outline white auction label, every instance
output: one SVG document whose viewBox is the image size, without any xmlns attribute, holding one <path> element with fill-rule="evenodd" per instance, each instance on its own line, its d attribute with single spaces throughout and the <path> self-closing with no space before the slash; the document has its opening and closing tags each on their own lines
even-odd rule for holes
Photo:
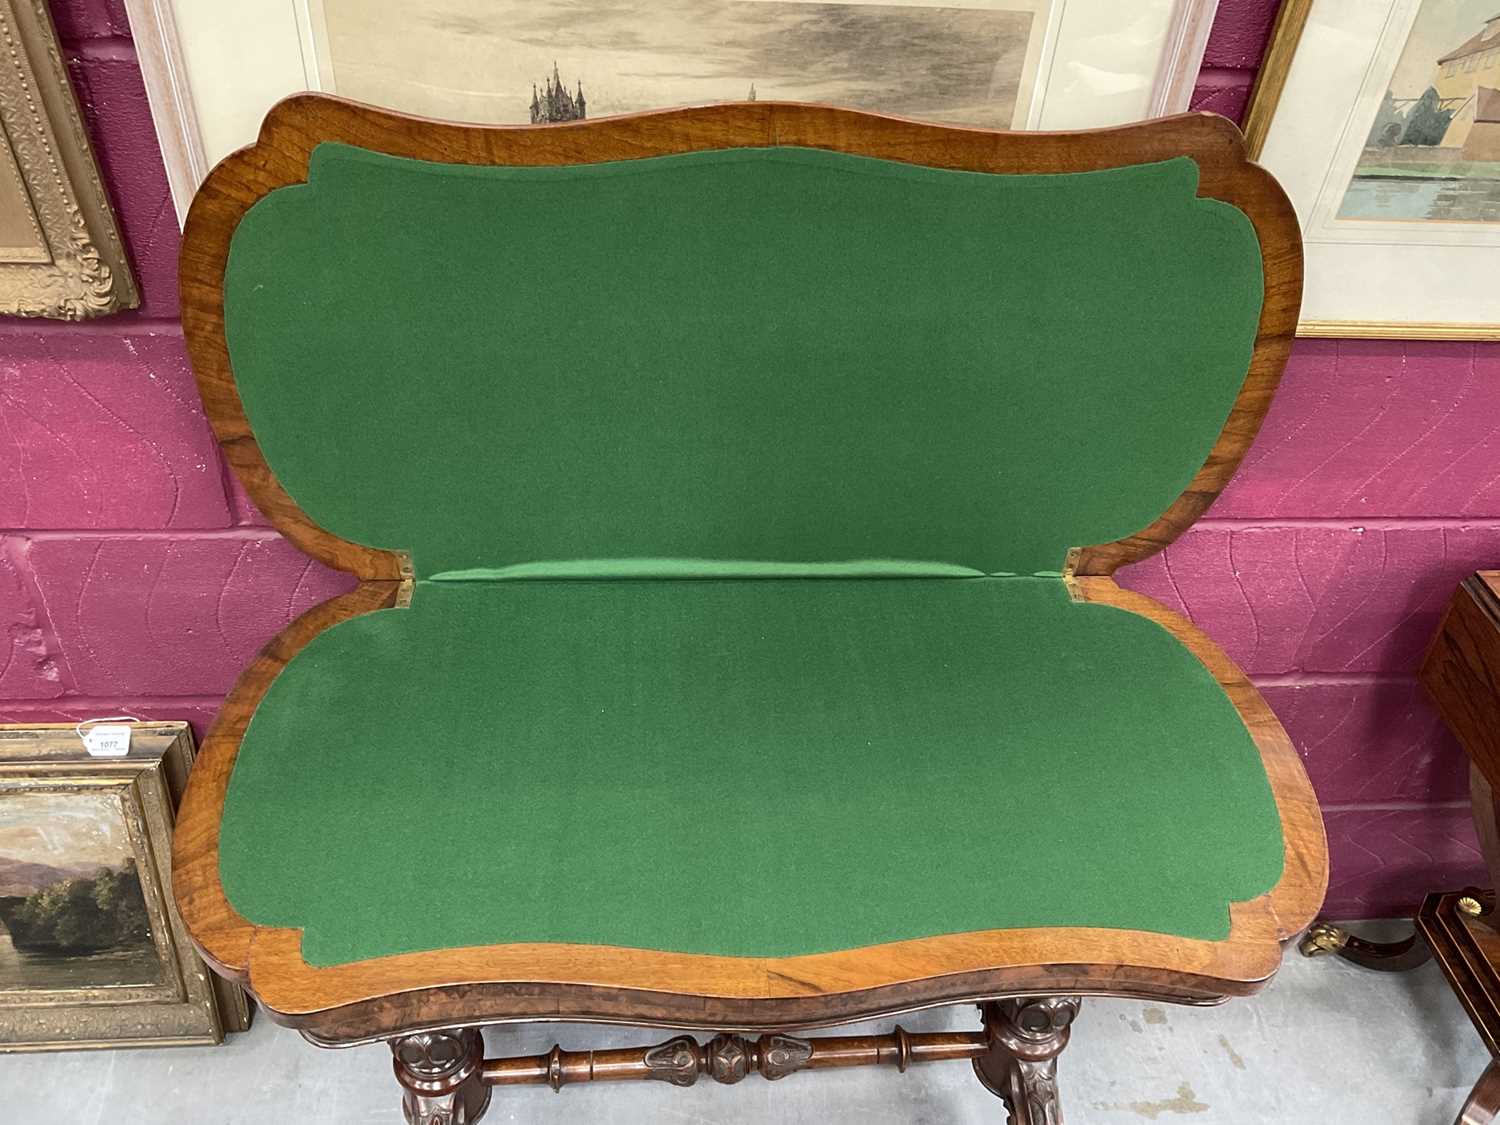
<svg viewBox="0 0 1500 1125">
<path fill-rule="evenodd" d="M 129 752 L 132 727 L 122 724 L 103 723 L 90 727 L 82 733 L 82 739 L 86 750 L 89 755 L 97 757 L 125 757 Z"/>
</svg>

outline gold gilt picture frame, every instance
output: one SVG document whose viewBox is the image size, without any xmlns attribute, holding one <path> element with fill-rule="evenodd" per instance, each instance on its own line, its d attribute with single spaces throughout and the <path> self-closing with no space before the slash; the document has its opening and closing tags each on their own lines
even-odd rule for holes
<svg viewBox="0 0 1500 1125">
<path fill-rule="evenodd" d="M 0 1051 L 32 1051 L 130 1046 L 201 1045 L 220 1043 L 225 1032 L 248 1028 L 249 1005 L 241 989 L 212 975 L 195 952 L 178 917 L 169 884 L 170 846 L 175 804 L 184 787 L 195 751 L 189 726 L 182 722 L 132 723 L 128 752 L 122 756 L 92 757 L 74 725 L 0 726 Z"/>
<path fill-rule="evenodd" d="M 139 304 L 139 296 L 88 140 L 45 0 L 0 0 L 0 193 L 0 315 L 78 320 L 131 309 Z"/>
</svg>

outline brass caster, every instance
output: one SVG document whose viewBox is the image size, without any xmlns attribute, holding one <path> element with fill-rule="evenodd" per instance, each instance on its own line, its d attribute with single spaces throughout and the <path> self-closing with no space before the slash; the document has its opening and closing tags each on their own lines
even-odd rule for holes
<svg viewBox="0 0 1500 1125">
<path fill-rule="evenodd" d="M 1310 927 L 1298 945 L 1299 952 L 1305 957 L 1309 958 L 1339 953 L 1347 944 L 1351 935 L 1339 927 L 1326 923 L 1318 923 Z"/>
</svg>

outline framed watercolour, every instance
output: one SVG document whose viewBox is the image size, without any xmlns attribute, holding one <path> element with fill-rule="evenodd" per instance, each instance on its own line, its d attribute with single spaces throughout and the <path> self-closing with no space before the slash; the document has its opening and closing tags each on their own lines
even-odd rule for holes
<svg viewBox="0 0 1500 1125">
<path fill-rule="evenodd" d="M 558 121 L 672 106 L 747 99 L 825 102 L 928 120 L 1003 128 L 1072 129 L 1138 120 L 1186 109 L 1218 0 L 804 0 L 568 0 L 539 6 L 526 0 L 324 0 L 125 0 L 147 72 L 147 85 L 181 214 L 208 166 L 254 138 L 267 108 L 286 94 L 312 88 L 425 116 L 485 123 Z"/>
<path fill-rule="evenodd" d="M 1284 9 L 1246 123 L 1247 135 L 1290 195 L 1304 229 L 1306 272 L 1301 335 L 1500 339 L 1500 290 L 1492 282 L 1500 256 L 1500 6 L 1493 0 L 1291 0 Z"/>
<path fill-rule="evenodd" d="M 44 0 L 0 0 L 0 32 L 8 49 L 0 71 L 0 315 L 80 320 L 136 307 L 139 297 Z"/>
<path fill-rule="evenodd" d="M 128 742 L 106 757 L 88 753 L 74 726 L 0 726 L 0 1051 L 218 1043 L 226 1032 L 247 1028 L 249 1016 L 245 993 L 211 974 L 191 946 L 173 904 L 167 880 L 173 812 L 193 757 L 192 735 L 186 723 L 131 723 Z"/>
</svg>

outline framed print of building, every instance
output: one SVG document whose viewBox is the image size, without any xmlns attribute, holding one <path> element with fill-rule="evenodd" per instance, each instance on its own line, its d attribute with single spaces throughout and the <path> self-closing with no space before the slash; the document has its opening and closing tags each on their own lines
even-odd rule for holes
<svg viewBox="0 0 1500 1125">
<path fill-rule="evenodd" d="M 419 7 L 397 0 L 320 0 L 321 18 L 313 23 L 320 73 L 341 95 L 441 118 L 500 123 L 566 119 L 584 116 L 581 100 L 599 117 L 671 105 L 757 99 L 822 102 L 948 122 L 1008 128 L 1028 126 L 1043 46 L 1062 7 L 1043 0 L 997 0 L 963 7 L 925 3 L 811 2 L 804 0 L 580 0 L 542 7 L 516 0 L 477 4 L 470 0 L 446 0 Z"/>
<path fill-rule="evenodd" d="M 267 108 L 292 92 L 318 90 L 421 115 L 479 123 L 562 122 L 680 105 L 745 100 L 820 102 L 946 123 L 1002 128 L 1074 129 L 1123 123 L 1185 110 L 1219 0 L 801 0 L 564 0 L 541 7 L 521 0 L 244 0 L 229 7 L 215 0 L 125 0 L 138 38 L 147 45 L 145 77 L 180 216 L 210 164 L 251 141 Z"/>
<path fill-rule="evenodd" d="M 1417 221 L 1500 221 L 1500 11 L 1483 18 L 1476 15 L 1495 7 L 1491 0 L 1472 0 L 1442 3 L 1426 0 L 1416 19 L 1379 107 L 1337 213 L 1340 219 L 1391 219 Z M 1455 46 L 1454 41 L 1470 27 L 1478 30 Z"/>
<path fill-rule="evenodd" d="M 1492 0 L 1291 0 L 1284 9 L 1268 61 L 1247 119 L 1247 134 L 1265 140 L 1259 155 L 1288 191 L 1303 227 L 1307 270 L 1301 334 L 1425 338 L 1500 338 L 1500 291 L 1484 282 L 1500 249 L 1500 7 Z"/>
</svg>

